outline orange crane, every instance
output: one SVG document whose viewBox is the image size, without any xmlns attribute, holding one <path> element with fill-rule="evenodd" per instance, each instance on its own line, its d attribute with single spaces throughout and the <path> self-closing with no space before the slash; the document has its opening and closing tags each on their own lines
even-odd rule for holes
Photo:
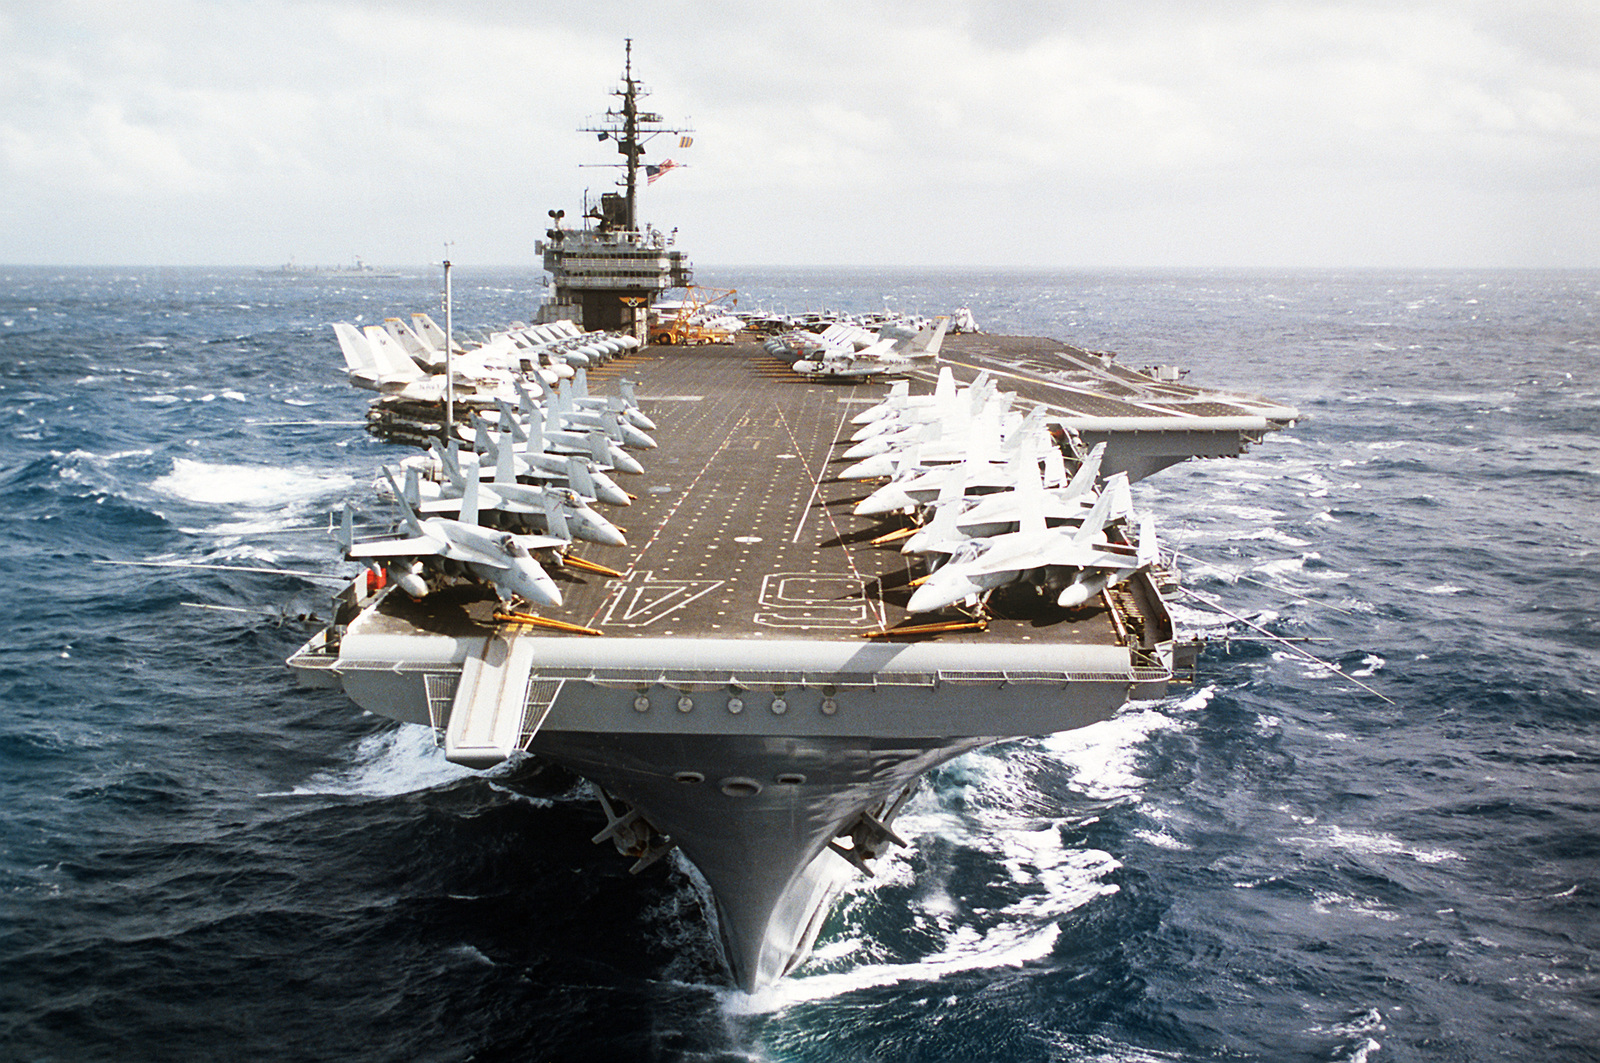
<svg viewBox="0 0 1600 1063">
<path fill-rule="evenodd" d="M 665 317 L 650 328 L 650 343 L 666 345 L 725 343 L 732 342 L 734 333 L 728 329 L 708 327 L 699 321 L 705 311 L 722 301 L 736 295 L 736 289 L 720 289 L 692 286 L 686 289 L 687 297 L 674 315 Z"/>
</svg>

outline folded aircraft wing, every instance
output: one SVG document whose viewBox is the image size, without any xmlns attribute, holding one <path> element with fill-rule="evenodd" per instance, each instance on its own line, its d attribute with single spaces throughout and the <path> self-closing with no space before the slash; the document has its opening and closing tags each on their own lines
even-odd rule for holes
<svg viewBox="0 0 1600 1063">
<path fill-rule="evenodd" d="M 418 557 L 431 556 L 441 553 L 439 540 L 429 536 L 415 536 L 403 539 L 394 539 L 352 544 L 346 552 L 349 559 L 395 557 Z"/>
</svg>

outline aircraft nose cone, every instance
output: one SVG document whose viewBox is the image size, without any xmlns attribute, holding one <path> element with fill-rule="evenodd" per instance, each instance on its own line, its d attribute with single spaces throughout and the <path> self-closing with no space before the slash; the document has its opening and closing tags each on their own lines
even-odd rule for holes
<svg viewBox="0 0 1600 1063">
<path fill-rule="evenodd" d="M 644 432 L 634 427 L 629 423 L 624 423 L 621 427 L 625 439 L 629 444 L 644 449 L 656 449 L 658 445 L 654 439 Z"/>
<path fill-rule="evenodd" d="M 879 476 L 889 476 L 893 471 L 893 465 L 885 455 L 876 455 L 861 460 L 847 467 L 839 474 L 841 479 L 852 480 L 867 479 Z"/>
<path fill-rule="evenodd" d="M 562 595 L 554 582 L 538 563 L 531 558 L 521 558 L 513 567 L 510 581 L 513 585 L 509 589 L 532 604 L 553 607 L 562 605 Z"/>
<path fill-rule="evenodd" d="M 916 589 L 907 604 L 907 610 L 912 613 L 936 611 L 965 596 L 951 593 L 951 589 L 945 586 L 941 580 L 933 579 Z"/>
<path fill-rule="evenodd" d="M 854 509 L 854 514 L 860 516 L 874 516 L 888 514 L 913 505 L 914 501 L 900 489 L 892 485 L 886 485 L 863 499 Z"/>
<path fill-rule="evenodd" d="M 603 520 L 590 522 L 587 526 L 591 534 L 584 537 L 599 545 L 616 546 L 627 546 L 626 540 L 621 530 L 614 525 Z"/>
<path fill-rule="evenodd" d="M 862 441 L 847 449 L 843 456 L 848 459 L 861 459 L 882 453 L 890 448 L 888 443 L 880 437 L 875 436 Z"/>
</svg>

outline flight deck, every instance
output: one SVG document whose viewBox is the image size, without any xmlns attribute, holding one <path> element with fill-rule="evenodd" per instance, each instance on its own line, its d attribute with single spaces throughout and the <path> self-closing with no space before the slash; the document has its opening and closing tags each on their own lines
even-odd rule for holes
<svg viewBox="0 0 1600 1063">
<path fill-rule="evenodd" d="M 909 584 L 927 571 L 921 560 L 872 541 L 905 524 L 904 518 L 858 517 L 852 511 L 876 484 L 838 479 L 854 415 L 885 395 L 885 383 L 802 377 L 754 344 L 649 347 L 590 372 L 591 387 L 603 392 L 617 375 L 634 380 L 640 402 L 657 424 L 658 450 L 647 453 L 645 475 L 615 477 L 637 500 L 609 513 L 629 537 L 627 547 L 582 546 L 576 553 L 623 573 L 610 579 L 568 567 L 553 570 L 564 604 L 542 614 L 611 638 L 769 639 L 930 638 L 951 642 L 1124 645 L 1160 636 L 1141 629 L 1156 610 L 1130 589 L 1122 615 L 1113 615 L 1111 597 L 1074 609 L 1061 609 L 1023 583 L 992 596 L 981 627 L 960 614 L 908 615 Z M 1120 366 L 1113 358 L 1042 339 L 967 334 L 948 337 L 940 364 L 951 365 L 962 384 L 988 370 L 1024 411 L 1038 405 L 1086 445 L 1109 441 L 1107 467 L 1141 471 L 1193 456 L 1236 454 L 1270 425 L 1295 413 L 1262 400 L 1205 391 Z M 494 603 L 487 591 L 466 585 L 416 603 L 394 593 L 363 618 L 365 632 L 465 634 L 494 627 Z M 932 391 L 935 366 L 913 373 L 912 393 Z"/>
</svg>

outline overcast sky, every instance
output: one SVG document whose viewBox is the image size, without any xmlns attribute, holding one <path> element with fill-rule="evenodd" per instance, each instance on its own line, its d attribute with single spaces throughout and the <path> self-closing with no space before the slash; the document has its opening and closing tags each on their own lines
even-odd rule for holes
<svg viewBox="0 0 1600 1063">
<path fill-rule="evenodd" d="M 577 215 L 582 192 L 608 187 L 615 171 L 579 167 L 617 158 L 579 128 L 601 116 L 620 75 L 627 35 L 652 108 L 695 131 L 692 148 L 658 137 L 650 156 L 682 163 L 644 193 L 641 212 L 703 265 L 830 264 L 1028 267 L 1600 267 L 1600 4 L 1592 0 L 888 0 L 573 2 L 350 0 L 6 0 L 0 25 L 0 262 L 56 264 L 348 264 L 356 254 L 373 263 L 420 265 L 450 254 L 459 264 L 530 265 L 551 207 Z"/>
</svg>

